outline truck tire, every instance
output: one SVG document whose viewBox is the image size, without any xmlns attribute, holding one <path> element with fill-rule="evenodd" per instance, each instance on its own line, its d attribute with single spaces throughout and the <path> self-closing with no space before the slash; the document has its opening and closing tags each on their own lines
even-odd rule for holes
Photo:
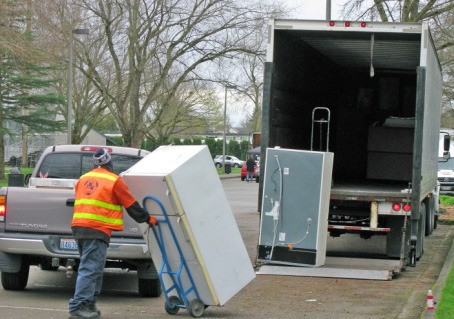
<svg viewBox="0 0 454 319">
<path fill-rule="evenodd" d="M 151 279 L 140 279 L 139 277 L 138 282 L 138 290 L 139 294 L 141 297 L 152 298 L 156 298 L 160 296 L 162 292 L 160 283 L 159 278 Z"/>
<path fill-rule="evenodd" d="M 425 236 L 430 236 L 435 228 L 435 213 L 434 211 L 435 207 L 434 203 L 434 199 L 435 198 L 431 197 L 424 201 L 424 203 L 426 208 L 425 211 Z"/>
<path fill-rule="evenodd" d="M 30 266 L 28 260 L 22 256 L 21 266 L 19 272 L 15 273 L 5 272 L 1 272 L 1 279 L 2 285 L 5 290 L 24 290 L 27 284 L 29 275 Z"/>
<path fill-rule="evenodd" d="M 420 218 L 418 222 L 418 232 L 417 237 L 418 235 L 418 240 L 416 246 L 416 260 L 420 261 L 419 260 L 422 256 L 424 252 L 424 242 L 425 238 L 426 222 L 426 218 L 427 212 L 425 203 L 421 203 L 420 207 L 420 211 L 421 213 Z"/>
</svg>

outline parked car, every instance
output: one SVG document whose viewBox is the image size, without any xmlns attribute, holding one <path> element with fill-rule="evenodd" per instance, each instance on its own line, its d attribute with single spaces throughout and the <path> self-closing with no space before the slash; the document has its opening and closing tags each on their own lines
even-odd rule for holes
<svg viewBox="0 0 454 319">
<path fill-rule="evenodd" d="M 258 184 L 259 182 L 260 175 L 259 177 L 260 168 L 257 161 L 255 162 L 257 163 L 254 168 L 253 177 Z M 247 170 L 246 165 L 243 165 L 241 171 L 241 181 L 244 181 L 246 178 L 247 174 Z"/>
<path fill-rule="evenodd" d="M 242 167 L 244 165 L 244 161 L 241 160 L 234 156 L 228 155 L 226 155 L 225 158 L 225 163 L 228 164 L 229 164 L 233 167 L 238 168 Z M 216 167 L 221 168 L 223 163 L 222 162 L 222 155 L 216 155 L 214 159 L 214 163 Z"/>
</svg>

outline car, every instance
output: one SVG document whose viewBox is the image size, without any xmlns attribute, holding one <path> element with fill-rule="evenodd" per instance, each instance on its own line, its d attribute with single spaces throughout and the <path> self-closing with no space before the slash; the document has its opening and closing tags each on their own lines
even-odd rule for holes
<svg viewBox="0 0 454 319">
<path fill-rule="evenodd" d="M 256 163 L 255 167 L 254 165 L 253 180 L 254 178 L 256 182 L 259 183 L 259 174 L 260 168 L 257 160 Z M 241 181 L 244 181 L 246 178 L 247 174 L 247 170 L 246 165 L 243 165 L 241 171 Z"/>
<path fill-rule="evenodd" d="M 226 155 L 225 158 L 225 162 L 226 164 L 230 164 L 233 167 L 238 168 L 243 167 L 244 163 L 245 162 L 241 160 L 234 156 L 228 155 Z M 213 161 L 216 167 L 220 168 L 223 166 L 222 159 L 222 155 L 216 155 Z"/>
</svg>

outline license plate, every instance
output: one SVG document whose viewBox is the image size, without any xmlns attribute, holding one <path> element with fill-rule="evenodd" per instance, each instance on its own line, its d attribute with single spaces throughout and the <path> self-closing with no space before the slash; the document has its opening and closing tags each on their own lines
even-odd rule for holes
<svg viewBox="0 0 454 319">
<path fill-rule="evenodd" d="M 441 190 L 451 190 L 452 187 L 448 186 L 441 186 Z"/>
<path fill-rule="evenodd" d="M 76 250 L 78 249 L 76 241 L 73 239 L 60 239 L 60 249 L 71 250 Z"/>
</svg>

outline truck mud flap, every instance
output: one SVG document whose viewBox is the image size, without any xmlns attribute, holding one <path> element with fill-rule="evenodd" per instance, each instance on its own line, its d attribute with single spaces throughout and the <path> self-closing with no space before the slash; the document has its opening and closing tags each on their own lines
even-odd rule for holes
<svg viewBox="0 0 454 319">
<path fill-rule="evenodd" d="M 11 273 L 15 273 L 19 272 L 21 266 L 22 256 L 20 255 L 9 254 L 1 252 L 0 253 L 0 271 L 3 272 Z"/>
</svg>

